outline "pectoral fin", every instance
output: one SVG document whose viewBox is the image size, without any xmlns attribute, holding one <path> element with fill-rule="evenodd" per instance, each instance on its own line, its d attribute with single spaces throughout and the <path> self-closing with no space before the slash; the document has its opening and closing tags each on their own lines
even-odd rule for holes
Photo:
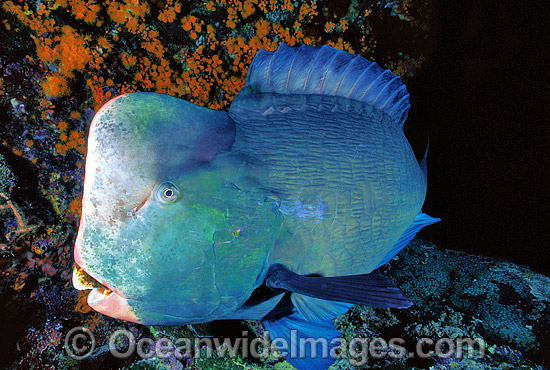
<svg viewBox="0 0 550 370">
<path fill-rule="evenodd" d="M 412 301 L 408 298 L 391 282 L 389 278 L 378 272 L 373 272 L 369 274 L 332 277 L 318 277 L 302 276 L 291 271 L 285 266 L 281 264 L 272 264 L 269 269 L 266 276 L 266 285 L 271 288 L 284 290 L 316 298 L 333 301 L 367 305 L 372 307 L 383 308 L 391 307 L 398 308 L 407 308 L 412 305 Z"/>
</svg>

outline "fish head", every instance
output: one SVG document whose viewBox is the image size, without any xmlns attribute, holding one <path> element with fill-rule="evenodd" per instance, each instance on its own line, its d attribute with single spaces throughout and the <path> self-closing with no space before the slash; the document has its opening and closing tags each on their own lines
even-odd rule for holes
<svg viewBox="0 0 550 370">
<path fill-rule="evenodd" d="M 259 283 L 267 257 L 281 221 L 277 211 L 250 192 L 244 192 L 230 181 L 242 170 L 242 161 L 227 156 L 235 137 L 235 125 L 225 112 L 207 109 L 168 95 L 153 93 L 132 93 L 113 99 L 98 111 L 90 127 L 84 186 L 82 215 L 74 250 L 75 261 L 79 272 L 72 275 L 76 288 L 91 288 L 82 284 L 80 277 L 84 274 L 99 283 L 88 296 L 88 304 L 97 311 L 116 318 L 147 324 L 180 324 L 211 321 L 234 310 L 244 302 Z"/>
</svg>

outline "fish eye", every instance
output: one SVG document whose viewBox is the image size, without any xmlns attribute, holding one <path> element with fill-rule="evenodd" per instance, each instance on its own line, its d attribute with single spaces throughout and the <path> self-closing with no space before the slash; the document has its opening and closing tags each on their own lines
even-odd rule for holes
<svg viewBox="0 0 550 370">
<path fill-rule="evenodd" d="M 178 199 L 179 193 L 178 189 L 173 183 L 169 182 L 164 182 L 158 186 L 155 192 L 155 199 L 162 204 L 169 204 L 174 203 Z"/>
</svg>

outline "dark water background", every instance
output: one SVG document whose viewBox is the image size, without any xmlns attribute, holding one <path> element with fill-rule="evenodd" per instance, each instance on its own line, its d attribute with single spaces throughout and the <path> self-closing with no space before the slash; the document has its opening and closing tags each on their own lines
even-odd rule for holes
<svg viewBox="0 0 550 370">
<path fill-rule="evenodd" d="M 443 248 L 462 250 L 506 259 L 529 266 L 543 273 L 550 274 L 548 251 L 550 245 L 549 162 L 549 72 L 548 16 L 543 14 L 548 4 L 498 1 L 435 1 L 435 18 L 431 21 L 431 54 L 420 72 L 408 84 L 412 106 L 408 122 L 408 134 L 418 155 L 422 152 L 426 133 L 430 138 L 428 194 L 423 210 L 444 220 L 440 223 L 426 228 L 420 235 Z"/>
</svg>

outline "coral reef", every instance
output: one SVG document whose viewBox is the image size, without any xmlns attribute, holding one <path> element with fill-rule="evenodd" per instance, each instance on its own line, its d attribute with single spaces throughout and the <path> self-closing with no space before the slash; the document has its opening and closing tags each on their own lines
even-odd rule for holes
<svg viewBox="0 0 550 370">
<path fill-rule="evenodd" d="M 7 198 L 10 193 L 12 188 L 16 186 L 15 177 L 11 168 L 7 162 L 2 154 L 0 154 L 0 192 Z"/>
<path fill-rule="evenodd" d="M 544 353 L 550 327 L 548 316 L 550 297 L 547 290 L 541 287 L 549 287 L 550 278 L 533 272 L 526 268 L 507 262 L 458 252 L 438 249 L 431 243 L 415 240 L 390 263 L 388 273 L 408 297 L 413 298 L 415 305 L 405 312 L 398 311 L 397 316 L 401 326 L 412 344 L 422 338 L 448 338 L 454 341 L 458 338 L 480 339 L 480 343 L 485 343 L 485 356 L 476 360 L 465 358 L 435 358 L 435 364 L 429 365 L 434 369 L 462 368 L 466 369 L 539 368 L 549 365 Z M 391 332 L 391 327 L 387 324 L 383 330 Z"/>
</svg>

